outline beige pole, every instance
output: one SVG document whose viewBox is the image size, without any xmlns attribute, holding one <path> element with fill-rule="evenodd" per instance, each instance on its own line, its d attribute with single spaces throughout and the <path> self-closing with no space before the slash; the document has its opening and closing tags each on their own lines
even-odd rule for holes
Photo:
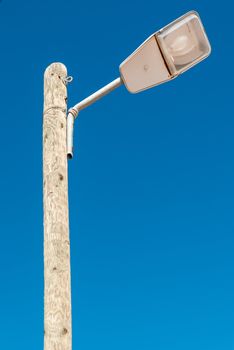
<svg viewBox="0 0 234 350">
<path fill-rule="evenodd" d="M 44 213 L 44 350 L 71 350 L 71 294 L 70 271 L 70 250 L 69 229 L 68 206 L 68 188 L 67 165 L 66 136 L 67 90 L 65 80 L 67 73 L 66 67 L 60 63 L 53 63 L 46 70 L 44 76 L 44 107 L 43 130 L 43 191 Z"/>
</svg>

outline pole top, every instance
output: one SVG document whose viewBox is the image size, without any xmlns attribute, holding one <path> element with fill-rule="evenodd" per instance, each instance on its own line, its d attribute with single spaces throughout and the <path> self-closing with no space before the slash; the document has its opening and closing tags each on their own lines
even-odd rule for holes
<svg viewBox="0 0 234 350">
<path fill-rule="evenodd" d="M 56 75 L 64 79 L 65 78 L 67 77 L 67 70 L 66 66 L 62 63 L 59 62 L 55 62 L 51 64 L 45 69 L 44 76 L 51 75 Z"/>
<path fill-rule="evenodd" d="M 62 63 L 56 62 L 49 65 L 46 69 L 44 73 L 44 114 L 48 112 L 49 110 L 54 109 L 59 109 L 66 112 L 67 108 L 67 87 L 66 89 L 67 70 L 66 66 Z"/>
</svg>

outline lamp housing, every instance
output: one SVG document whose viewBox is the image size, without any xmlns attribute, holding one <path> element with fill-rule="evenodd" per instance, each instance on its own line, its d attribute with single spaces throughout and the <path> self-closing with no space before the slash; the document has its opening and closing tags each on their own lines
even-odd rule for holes
<svg viewBox="0 0 234 350">
<path fill-rule="evenodd" d="M 160 30 L 154 33 L 125 60 L 119 67 L 121 77 L 127 89 L 133 94 L 165 82 L 174 78 L 209 56 L 211 51 L 211 47 L 200 18 L 196 11 L 191 11 L 179 18 Z"/>
</svg>

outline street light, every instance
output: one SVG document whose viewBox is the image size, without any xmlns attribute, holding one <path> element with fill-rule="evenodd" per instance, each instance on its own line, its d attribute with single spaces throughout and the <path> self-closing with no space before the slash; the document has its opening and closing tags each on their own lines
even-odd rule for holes
<svg viewBox="0 0 234 350">
<path fill-rule="evenodd" d="M 129 92 L 136 93 L 168 81 L 174 78 L 209 56 L 211 51 L 211 47 L 198 13 L 194 11 L 190 11 L 160 30 L 154 33 L 123 62 L 121 64 L 119 68 L 121 76 L 80 102 L 73 107 L 69 109 L 67 120 L 67 152 L 68 158 L 73 158 L 73 131 L 74 121 L 80 111 L 123 84 L 125 85 Z"/>
</svg>

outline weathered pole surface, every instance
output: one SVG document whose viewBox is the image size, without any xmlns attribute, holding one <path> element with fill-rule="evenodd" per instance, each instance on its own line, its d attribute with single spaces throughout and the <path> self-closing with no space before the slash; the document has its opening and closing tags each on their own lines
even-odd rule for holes
<svg viewBox="0 0 234 350">
<path fill-rule="evenodd" d="M 67 89 L 63 79 L 67 77 L 67 71 L 65 66 L 60 63 L 53 63 L 46 70 L 44 76 L 44 102 L 43 135 L 43 191 L 44 213 L 44 350 L 71 350 L 71 294 L 70 271 L 70 251 L 69 228 L 68 205 L 68 188 L 67 165 L 66 136 Z"/>
</svg>

